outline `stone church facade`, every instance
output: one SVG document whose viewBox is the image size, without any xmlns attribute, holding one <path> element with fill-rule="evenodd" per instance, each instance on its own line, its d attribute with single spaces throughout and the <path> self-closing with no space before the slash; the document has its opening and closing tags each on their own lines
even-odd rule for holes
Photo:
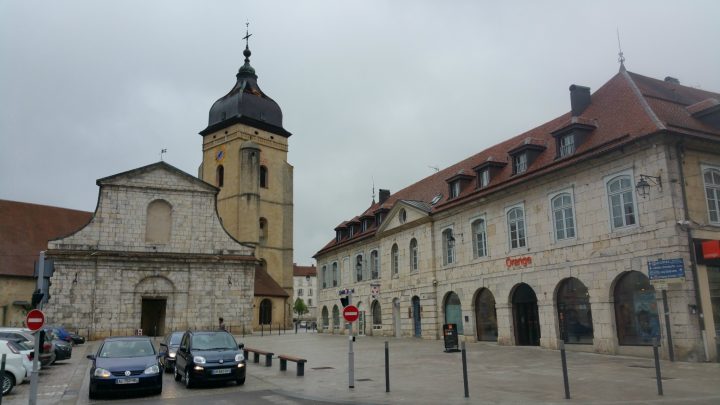
<svg viewBox="0 0 720 405">
<path fill-rule="evenodd" d="M 100 191 L 96 210 L 90 223 L 72 235 L 48 242 L 47 257 L 55 262 L 50 301 L 46 307 L 47 318 L 92 339 L 115 335 L 131 335 L 142 329 L 145 335 L 157 336 L 175 330 L 216 328 L 220 316 L 234 333 L 251 329 L 254 279 L 257 263 L 253 247 L 237 242 L 224 228 L 216 210 L 218 189 L 164 162 L 160 162 L 98 180 Z"/>
</svg>

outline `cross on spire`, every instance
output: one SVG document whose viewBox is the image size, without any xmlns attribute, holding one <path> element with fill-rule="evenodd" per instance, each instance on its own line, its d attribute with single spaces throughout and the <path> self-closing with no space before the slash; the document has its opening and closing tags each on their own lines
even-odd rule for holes
<svg viewBox="0 0 720 405">
<path fill-rule="evenodd" d="M 249 49 L 249 37 L 253 35 L 248 32 L 249 26 L 249 22 L 246 22 L 246 34 L 242 39 L 246 40 L 246 49 Z"/>
</svg>

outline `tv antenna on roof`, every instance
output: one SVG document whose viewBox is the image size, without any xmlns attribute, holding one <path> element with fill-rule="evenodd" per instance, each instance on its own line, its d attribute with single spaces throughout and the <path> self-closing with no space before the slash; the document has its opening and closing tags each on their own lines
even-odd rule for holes
<svg viewBox="0 0 720 405">
<path fill-rule="evenodd" d="M 439 167 L 437 166 L 428 165 L 428 167 L 436 172 L 436 173 L 440 171 Z"/>
<path fill-rule="evenodd" d="M 372 203 L 375 204 L 375 189 L 374 176 L 371 176 L 372 182 Z"/>
<path fill-rule="evenodd" d="M 167 153 L 167 149 L 163 148 L 162 150 L 161 148 L 160 157 L 161 161 L 163 161 L 163 155 Z"/>
<path fill-rule="evenodd" d="M 622 51 L 620 37 L 619 31 L 619 27 L 617 27 L 616 30 L 617 34 L 618 46 L 619 51 L 618 54 L 618 62 L 619 62 L 621 66 L 621 70 L 625 70 L 624 64 L 625 58 Z"/>
</svg>

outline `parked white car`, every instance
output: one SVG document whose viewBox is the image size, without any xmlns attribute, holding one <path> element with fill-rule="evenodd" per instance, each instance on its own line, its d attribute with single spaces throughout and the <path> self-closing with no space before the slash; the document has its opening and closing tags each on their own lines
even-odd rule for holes
<svg viewBox="0 0 720 405">
<path fill-rule="evenodd" d="M 23 365 L 26 370 L 26 376 L 25 381 L 29 381 L 32 372 L 34 352 L 34 347 L 30 344 L 24 341 L 13 341 L 8 339 L 11 347 L 13 347 L 20 352 L 23 357 Z M 38 370 L 42 369 L 42 365 L 38 361 Z"/>
<path fill-rule="evenodd" d="M 0 376 L 0 387 L 1 385 L 3 395 L 7 395 L 12 389 L 16 385 L 24 380 L 26 376 L 26 370 L 23 364 L 23 355 L 19 353 L 20 352 L 10 346 L 6 340 L 0 340 L 0 358 L 4 353 L 6 356 L 5 373 Z"/>
</svg>

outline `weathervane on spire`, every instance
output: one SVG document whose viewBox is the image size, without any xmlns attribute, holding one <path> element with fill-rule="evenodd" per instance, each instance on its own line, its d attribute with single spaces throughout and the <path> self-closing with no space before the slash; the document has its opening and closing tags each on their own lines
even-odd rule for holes
<svg viewBox="0 0 720 405">
<path fill-rule="evenodd" d="M 619 31 L 619 27 L 618 26 L 617 31 L 618 47 L 619 51 L 618 56 L 618 62 L 620 63 L 621 67 L 621 69 L 625 70 L 624 64 L 625 58 L 622 51 L 621 46 Z"/>
</svg>

